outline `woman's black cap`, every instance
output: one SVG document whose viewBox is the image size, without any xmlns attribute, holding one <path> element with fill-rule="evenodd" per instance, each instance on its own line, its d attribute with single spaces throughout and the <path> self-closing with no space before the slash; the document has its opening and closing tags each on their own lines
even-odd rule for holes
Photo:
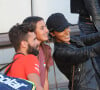
<svg viewBox="0 0 100 90">
<path fill-rule="evenodd" d="M 54 31 L 61 32 L 66 28 L 67 28 L 72 25 L 70 24 L 62 13 L 55 13 L 53 14 L 52 15 L 48 17 L 46 24 L 48 29 L 49 29 L 50 32 Z"/>
</svg>

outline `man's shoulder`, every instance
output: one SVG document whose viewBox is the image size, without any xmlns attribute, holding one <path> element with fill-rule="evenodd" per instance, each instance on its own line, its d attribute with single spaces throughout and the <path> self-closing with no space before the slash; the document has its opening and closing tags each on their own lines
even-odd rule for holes
<svg viewBox="0 0 100 90">
<path fill-rule="evenodd" d="M 35 55 L 29 54 L 30 55 L 26 55 L 24 58 L 23 62 L 26 63 L 34 63 L 32 64 L 37 63 L 39 64 L 39 61 Z"/>
<path fill-rule="evenodd" d="M 32 54 L 29 54 L 24 57 L 26 59 L 37 59 L 37 57 L 36 56 Z"/>
<path fill-rule="evenodd" d="M 32 54 L 24 55 L 20 54 L 15 56 L 14 55 L 14 59 L 28 59 L 26 58 L 31 59 L 32 59 L 35 58 L 33 59 L 38 58 L 34 55 Z"/>
</svg>

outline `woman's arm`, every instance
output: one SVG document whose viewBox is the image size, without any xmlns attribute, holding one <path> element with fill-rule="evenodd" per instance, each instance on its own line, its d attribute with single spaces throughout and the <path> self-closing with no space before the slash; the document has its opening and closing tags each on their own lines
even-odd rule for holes
<svg viewBox="0 0 100 90">
<path fill-rule="evenodd" d="M 68 45 L 70 46 L 58 47 L 56 48 L 54 52 L 54 56 L 53 54 L 54 57 L 54 60 L 57 61 L 59 61 L 72 64 L 78 64 L 86 61 L 90 58 L 97 56 L 98 53 L 100 56 L 100 42 L 98 43 L 97 43 L 91 46 L 87 46 L 79 48 L 75 47 Z"/>
<path fill-rule="evenodd" d="M 80 37 L 80 40 L 86 45 L 90 45 L 94 44 L 98 42 L 100 42 L 100 32 L 96 32 L 98 33 L 94 33 L 86 35 Z"/>
<path fill-rule="evenodd" d="M 48 71 L 46 69 L 45 78 L 44 90 L 49 90 L 49 86 L 48 77 Z"/>
</svg>

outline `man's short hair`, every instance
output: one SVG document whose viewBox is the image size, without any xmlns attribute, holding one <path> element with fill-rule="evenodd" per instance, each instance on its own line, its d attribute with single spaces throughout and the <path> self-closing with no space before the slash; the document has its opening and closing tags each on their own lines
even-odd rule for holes
<svg viewBox="0 0 100 90">
<path fill-rule="evenodd" d="M 28 32 L 34 32 L 33 25 L 31 24 L 16 24 L 18 25 L 14 25 L 10 30 L 8 34 L 9 34 L 9 39 L 12 45 L 14 46 L 16 52 L 20 47 L 20 44 L 22 40 L 26 40 L 27 41 L 28 34 L 27 36 Z"/>
</svg>

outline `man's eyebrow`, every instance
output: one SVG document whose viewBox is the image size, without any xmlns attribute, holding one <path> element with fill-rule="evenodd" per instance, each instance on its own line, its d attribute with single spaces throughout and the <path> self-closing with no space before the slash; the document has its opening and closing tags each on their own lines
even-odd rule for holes
<svg viewBox="0 0 100 90">
<path fill-rule="evenodd" d="M 36 39 L 37 39 L 37 37 L 33 38 Z"/>
<path fill-rule="evenodd" d="M 41 27 L 48 27 L 46 25 L 42 25 Z"/>
<path fill-rule="evenodd" d="M 36 37 L 33 38 L 34 40 L 38 38 Z"/>
<path fill-rule="evenodd" d="M 44 28 L 46 26 L 41 25 L 43 26 L 40 26 L 40 28 Z"/>
<path fill-rule="evenodd" d="M 45 27 L 45 25 L 41 25 L 41 27 Z"/>
</svg>

